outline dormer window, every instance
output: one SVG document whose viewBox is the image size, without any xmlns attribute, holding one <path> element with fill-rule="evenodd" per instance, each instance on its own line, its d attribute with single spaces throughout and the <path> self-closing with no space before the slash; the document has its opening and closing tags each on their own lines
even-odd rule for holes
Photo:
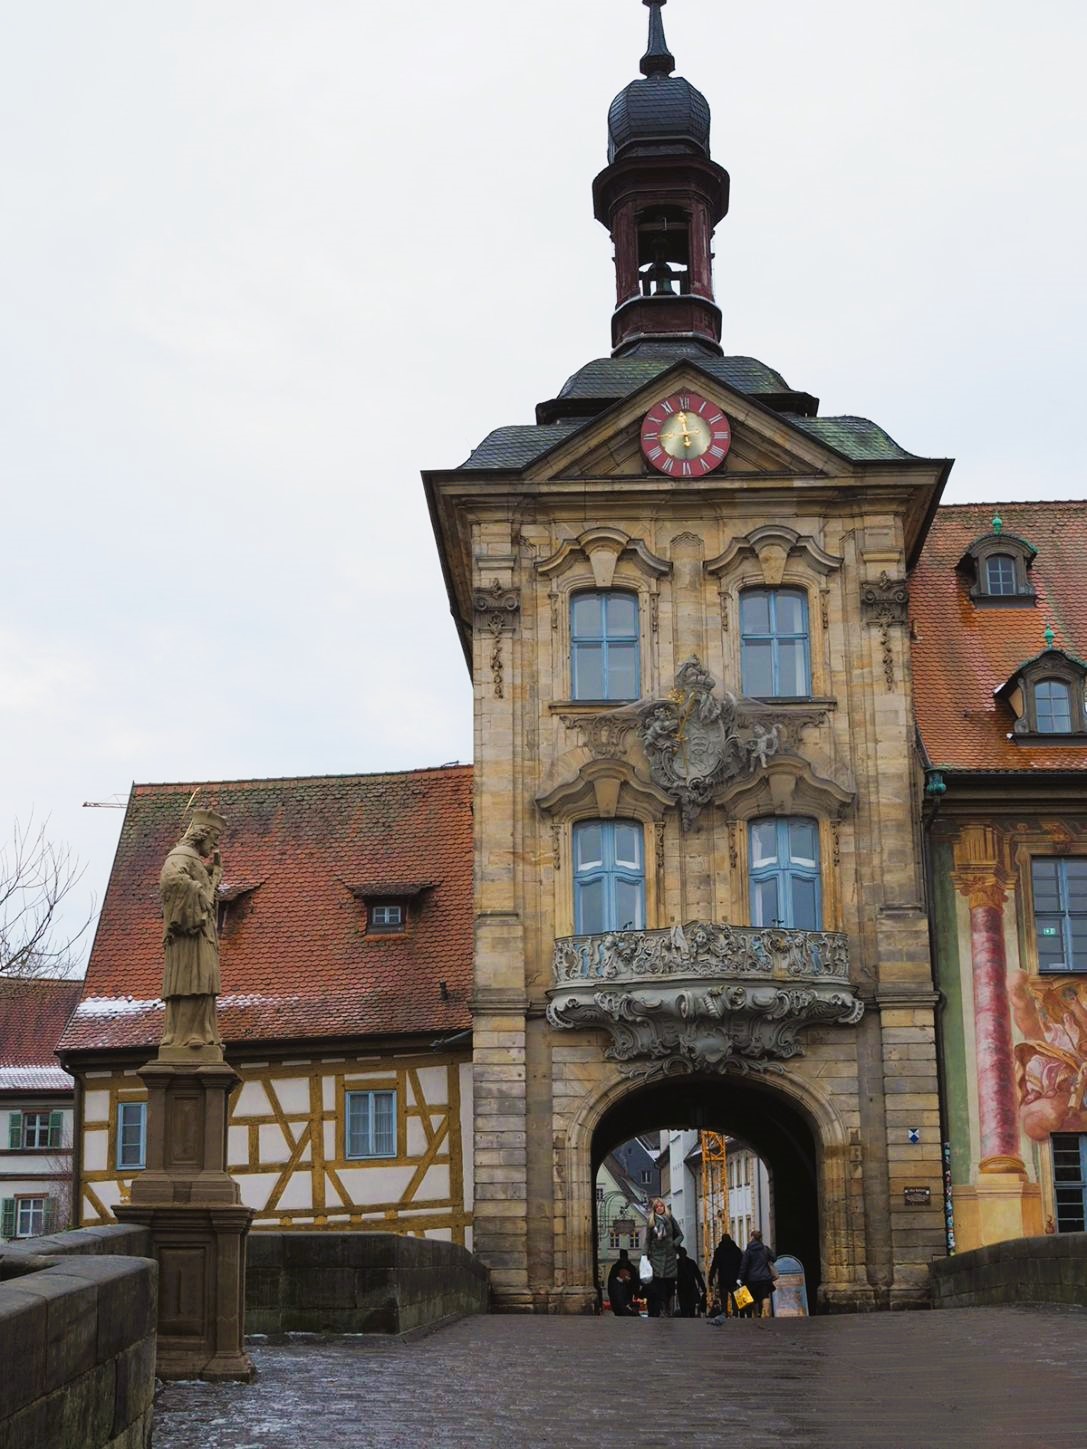
<svg viewBox="0 0 1087 1449">
<path fill-rule="evenodd" d="M 975 541 L 964 555 L 958 566 L 971 580 L 969 594 L 975 604 L 981 606 L 1021 607 L 1034 605 L 1036 595 L 1028 575 L 1037 552 L 1027 541 L 1003 532 L 1003 522 L 998 515 L 993 518 L 991 533 Z"/>
<path fill-rule="evenodd" d="M 1023 744 L 1062 743 L 1082 744 L 1087 742 L 1087 708 L 1084 697 L 1087 686 L 1087 664 L 1053 645 L 1053 630 L 1046 631 L 1047 648 L 1033 659 L 1024 663 L 996 693 L 996 698 L 1006 701 L 1014 716 L 1011 737 Z"/>
<path fill-rule="evenodd" d="M 366 936 L 383 936 L 403 933 L 414 927 L 424 909 L 426 898 L 436 882 L 417 882 L 387 879 L 382 881 L 348 885 L 348 889 L 361 905 L 359 928 Z"/>
</svg>

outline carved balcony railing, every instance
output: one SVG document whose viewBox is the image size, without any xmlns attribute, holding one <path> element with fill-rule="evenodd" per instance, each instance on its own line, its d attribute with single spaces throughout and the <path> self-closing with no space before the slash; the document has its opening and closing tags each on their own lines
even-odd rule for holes
<svg viewBox="0 0 1087 1449">
<path fill-rule="evenodd" d="M 626 1074 L 644 1077 L 682 1071 L 767 1070 L 767 1063 L 803 1054 L 797 1032 L 816 1023 L 854 1025 L 864 1012 L 850 986 L 847 939 L 843 933 L 729 926 L 698 921 L 662 930 L 628 930 L 561 938 L 555 942 L 554 979 L 547 1016 L 555 1028 L 604 1027 L 613 1039 L 605 1055 L 621 1063 Z"/>
<path fill-rule="evenodd" d="M 804 931 L 773 927 L 755 928 L 693 922 L 681 927 L 638 931 L 631 930 L 560 938 L 555 942 L 554 975 L 556 984 L 586 981 L 635 981 L 673 977 L 752 978 L 760 980 L 849 982 L 848 942 L 844 933 Z"/>
</svg>

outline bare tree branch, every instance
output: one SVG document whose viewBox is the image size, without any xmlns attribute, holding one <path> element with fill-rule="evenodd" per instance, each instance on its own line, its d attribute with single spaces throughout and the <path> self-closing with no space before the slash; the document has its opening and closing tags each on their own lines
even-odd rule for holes
<svg viewBox="0 0 1087 1449">
<path fill-rule="evenodd" d="M 71 974 L 76 967 L 75 950 L 93 921 L 93 907 L 76 930 L 58 932 L 58 922 L 62 904 L 81 880 L 85 869 L 67 846 L 54 843 L 47 834 L 48 820 L 36 826 L 32 816 L 25 826 L 15 821 L 10 842 L 0 849 L 0 975 L 23 977 L 45 976 L 62 977 Z"/>
</svg>

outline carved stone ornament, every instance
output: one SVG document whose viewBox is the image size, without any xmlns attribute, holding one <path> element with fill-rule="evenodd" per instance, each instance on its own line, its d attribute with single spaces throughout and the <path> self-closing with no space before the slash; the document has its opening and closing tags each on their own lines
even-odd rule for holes
<svg viewBox="0 0 1087 1449">
<path fill-rule="evenodd" d="M 725 690 L 719 698 L 713 693 L 717 682 L 694 655 L 677 670 L 675 687 L 666 699 L 638 706 L 640 739 L 646 754 L 653 781 L 678 801 L 684 830 L 689 829 L 718 787 L 729 780 L 751 773 L 779 751 L 781 740 L 778 726 Z"/>
<path fill-rule="evenodd" d="M 694 922 L 664 930 L 616 932 L 557 941 L 548 1021 L 557 1029 L 604 1028 L 612 1038 L 606 1057 L 621 1064 L 625 1074 L 644 1077 L 690 1071 L 764 1071 L 774 1062 L 803 1054 L 798 1032 L 814 1024 L 856 1025 L 865 1009 L 850 989 L 846 937 L 839 933 L 747 928 Z"/>
<path fill-rule="evenodd" d="M 887 572 L 883 571 L 878 582 L 863 584 L 861 591 L 862 612 L 868 624 L 879 628 L 883 668 L 887 690 L 893 689 L 895 682 L 894 659 L 890 636 L 890 630 L 892 625 L 905 625 L 908 621 L 908 610 L 909 598 L 907 581 L 900 579 L 891 579 Z"/>
<path fill-rule="evenodd" d="M 517 590 L 504 588 L 496 578 L 487 588 L 476 591 L 474 597 L 474 609 L 482 618 L 491 635 L 492 643 L 490 662 L 495 696 L 502 699 L 504 692 L 504 683 L 502 645 L 502 635 L 508 629 L 512 629 L 516 616 L 520 609 L 520 598 Z"/>
</svg>

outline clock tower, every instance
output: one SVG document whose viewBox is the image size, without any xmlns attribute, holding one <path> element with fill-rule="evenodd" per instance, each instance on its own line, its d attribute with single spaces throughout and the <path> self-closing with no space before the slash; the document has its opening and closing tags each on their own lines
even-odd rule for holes
<svg viewBox="0 0 1087 1449">
<path fill-rule="evenodd" d="M 458 467 L 423 473 L 452 612 L 473 680 L 475 708 L 473 1078 L 473 1246 L 490 1267 L 496 1302 L 509 1311 L 586 1311 L 597 1299 L 595 1171 L 607 1153 L 639 1132 L 687 1126 L 734 1136 L 760 1155 L 772 1177 L 774 1247 L 803 1261 L 811 1300 L 829 1308 L 903 1306 L 926 1301 L 929 1259 L 945 1248 L 933 989 L 916 812 L 907 584 L 950 464 L 910 454 L 868 418 L 820 416 L 818 401 L 758 359 L 725 353 L 712 276 L 713 233 L 728 211 L 729 176 L 710 156 L 710 109 L 703 95 L 675 72 L 658 0 L 649 0 L 649 43 L 640 72 L 610 106 L 607 166 L 593 184 L 594 211 L 615 242 L 616 292 L 609 353 L 581 365 L 527 423 L 496 427 Z"/>
</svg>

